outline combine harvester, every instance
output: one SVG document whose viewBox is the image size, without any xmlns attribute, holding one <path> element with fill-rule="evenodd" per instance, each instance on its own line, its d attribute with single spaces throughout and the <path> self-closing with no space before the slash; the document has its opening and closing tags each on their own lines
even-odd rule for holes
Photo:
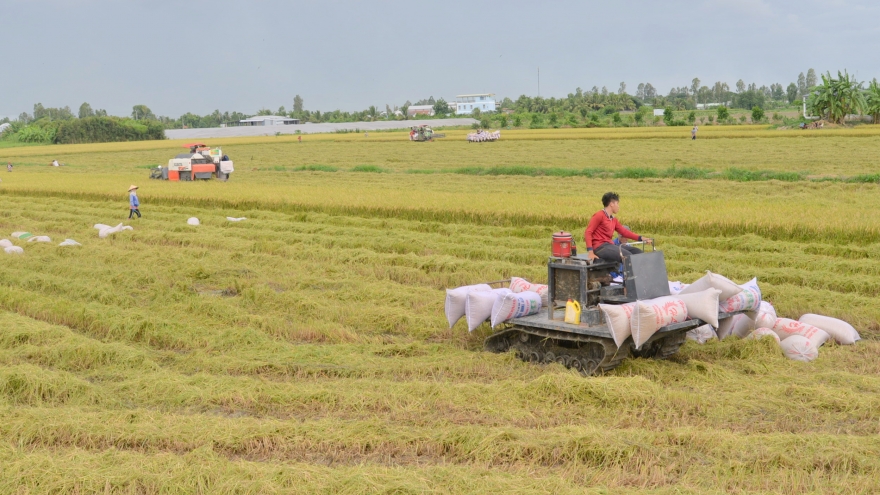
<svg viewBox="0 0 880 495">
<path fill-rule="evenodd" d="M 434 138 L 444 138 L 445 134 L 434 133 L 432 128 L 426 125 L 421 125 L 412 127 L 409 136 L 411 141 L 420 142 L 426 142 L 433 141 Z"/>
<path fill-rule="evenodd" d="M 469 133 L 467 136 L 467 142 L 486 142 L 497 141 L 501 136 L 500 130 L 489 132 L 482 129 L 475 133 Z"/>
<path fill-rule="evenodd" d="M 152 170 L 150 178 L 174 181 L 208 180 L 215 178 L 222 181 L 226 181 L 234 170 L 233 163 L 228 156 L 223 154 L 221 148 L 211 148 L 201 143 L 191 143 L 183 146 L 190 149 L 189 153 L 179 154 L 169 161 L 167 167 L 160 167 Z"/>
<path fill-rule="evenodd" d="M 588 376 L 615 369 L 625 358 L 634 357 L 664 359 L 676 353 L 686 340 L 686 332 L 708 323 L 698 318 L 694 318 L 661 327 L 637 349 L 631 336 L 618 347 L 604 313 L 598 305 L 619 305 L 671 295 L 663 251 L 656 251 L 633 255 L 624 259 L 623 284 L 613 284 L 612 273 L 620 270 L 620 264 L 601 260 L 589 261 L 586 255 L 572 255 L 568 252 L 557 251 L 554 245 L 554 252 L 548 262 L 548 306 L 536 314 L 509 319 L 502 329 L 489 336 L 483 344 L 487 351 L 500 353 L 512 350 L 524 361 L 539 363 L 555 362 Z M 582 309 L 578 324 L 565 323 L 565 306 L 568 301 L 577 301 Z M 718 320 L 722 321 L 744 311 L 726 313 L 719 310 Z"/>
</svg>

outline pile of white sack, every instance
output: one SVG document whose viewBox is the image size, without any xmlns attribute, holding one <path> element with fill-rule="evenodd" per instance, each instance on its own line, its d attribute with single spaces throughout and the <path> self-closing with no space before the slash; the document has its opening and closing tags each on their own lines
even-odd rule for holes
<svg viewBox="0 0 880 495">
<path fill-rule="evenodd" d="M 52 242 L 50 236 L 41 236 L 35 235 L 29 232 L 19 232 L 21 231 L 11 233 L 11 237 L 30 243 L 31 242 L 37 242 L 48 243 Z M 0 247 L 8 254 L 23 254 L 24 250 L 21 246 L 15 246 L 9 239 L 0 239 Z M 80 244 L 71 239 L 66 239 L 65 241 L 60 243 L 59 246 L 66 246 L 75 245 L 79 246 Z"/>
<path fill-rule="evenodd" d="M 719 309 L 725 312 L 746 311 L 719 322 L 693 315 L 708 323 L 688 332 L 687 337 L 702 344 L 713 338 L 723 339 L 731 336 L 748 339 L 773 338 L 780 346 L 784 354 L 791 359 L 803 361 L 812 361 L 818 357 L 818 348 L 831 339 L 842 345 L 851 345 L 862 338 L 853 326 L 843 320 L 815 314 L 805 314 L 797 320 L 778 318 L 775 309 L 769 302 L 763 300 L 756 278 L 740 286 L 720 275 L 708 272 L 707 275 L 690 285 L 670 281 L 670 291 L 685 300 L 696 291 L 702 291 L 708 287 L 720 291 Z"/>
<path fill-rule="evenodd" d="M 445 312 L 450 328 L 454 326 L 456 322 L 464 316 L 467 322 L 469 331 L 472 331 L 489 319 L 492 328 L 510 319 L 538 313 L 542 307 L 547 306 L 548 290 L 548 285 L 532 284 L 522 278 L 512 277 L 510 287 L 495 289 L 486 284 L 471 285 L 447 290 L 445 305 Z"/>
</svg>

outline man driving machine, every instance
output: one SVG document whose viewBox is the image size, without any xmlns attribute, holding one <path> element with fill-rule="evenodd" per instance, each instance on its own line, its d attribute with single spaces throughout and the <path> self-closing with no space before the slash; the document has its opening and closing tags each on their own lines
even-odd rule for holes
<svg viewBox="0 0 880 495">
<path fill-rule="evenodd" d="M 642 250 L 623 243 L 616 245 L 612 242 L 613 233 L 617 232 L 621 237 L 653 244 L 653 239 L 643 237 L 632 232 L 620 224 L 615 216 L 619 210 L 619 195 L 613 192 L 607 192 L 602 196 L 603 209 L 595 213 L 591 218 L 584 234 L 584 238 L 589 260 L 600 258 L 607 261 L 622 262 L 624 258 L 634 254 L 642 253 Z"/>
</svg>

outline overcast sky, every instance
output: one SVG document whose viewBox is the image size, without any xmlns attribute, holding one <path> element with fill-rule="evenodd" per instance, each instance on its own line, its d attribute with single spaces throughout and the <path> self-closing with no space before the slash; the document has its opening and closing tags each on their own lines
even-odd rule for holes
<svg viewBox="0 0 880 495">
<path fill-rule="evenodd" d="M 435 96 L 453 100 L 456 94 L 490 92 L 501 98 L 537 94 L 540 67 L 540 95 L 562 97 L 578 88 L 605 87 L 615 92 L 623 80 L 632 94 L 639 82 L 650 82 L 664 95 L 673 86 L 689 85 L 696 76 L 707 86 L 717 81 L 767 84 L 792 82 L 811 67 L 820 72 L 847 69 L 862 81 L 880 76 L 880 58 L 876 50 L 880 33 L 880 3 L 863 0 L 809 0 L 615 1 L 533 0 L 351 1 L 213 0 L 208 1 L 0 0 L 0 117 L 32 111 L 36 101 L 47 107 L 70 106 L 75 112 L 83 101 L 116 115 L 129 115 L 134 104 L 147 104 L 156 114 L 176 117 L 188 111 L 205 115 L 216 109 L 252 113 L 261 108 L 292 107 L 294 94 L 302 95 L 307 109 L 352 111 Z"/>
</svg>

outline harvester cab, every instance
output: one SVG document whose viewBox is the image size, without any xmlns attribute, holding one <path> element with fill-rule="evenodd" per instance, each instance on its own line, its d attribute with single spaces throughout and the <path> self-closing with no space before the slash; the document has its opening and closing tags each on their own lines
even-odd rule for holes
<svg viewBox="0 0 880 495">
<path fill-rule="evenodd" d="M 183 146 L 189 149 L 189 153 L 182 153 L 169 160 L 167 167 L 163 167 L 152 173 L 151 178 L 175 181 L 208 180 L 215 178 L 222 181 L 226 181 L 234 170 L 232 161 L 222 151 L 219 147 L 212 148 L 200 143 L 191 143 Z"/>
<path fill-rule="evenodd" d="M 446 134 L 435 133 L 432 128 L 424 124 L 417 126 L 413 126 L 410 131 L 410 141 L 423 142 L 433 141 L 434 138 L 444 138 Z"/>
<path fill-rule="evenodd" d="M 623 258 L 622 283 L 615 283 L 615 277 L 621 270 L 621 263 L 598 259 L 591 262 L 586 255 L 574 255 L 567 253 L 551 256 L 548 261 L 548 306 L 539 313 L 509 320 L 502 329 L 489 336 L 484 343 L 485 350 L 502 353 L 512 349 L 524 361 L 543 363 L 556 362 L 587 375 L 597 374 L 615 368 L 625 359 L 632 356 L 637 357 L 664 359 L 676 353 L 686 340 L 686 332 L 705 324 L 702 320 L 695 318 L 663 326 L 637 349 L 631 336 L 618 347 L 599 304 L 619 305 L 671 295 L 663 251 L 656 250 Z M 565 323 L 565 305 L 569 300 L 578 302 L 581 309 L 579 323 Z M 723 320 L 736 314 L 719 312 L 719 320 Z"/>
</svg>

